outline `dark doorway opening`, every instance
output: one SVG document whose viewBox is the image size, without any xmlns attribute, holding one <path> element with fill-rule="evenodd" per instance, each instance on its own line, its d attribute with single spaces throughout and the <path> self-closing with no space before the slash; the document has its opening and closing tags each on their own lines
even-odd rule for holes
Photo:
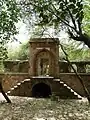
<svg viewBox="0 0 90 120">
<path fill-rule="evenodd" d="M 51 91 L 50 86 L 44 83 L 39 83 L 35 85 L 32 89 L 32 96 L 35 97 L 42 98 L 46 98 L 50 97 L 51 93 Z"/>
</svg>

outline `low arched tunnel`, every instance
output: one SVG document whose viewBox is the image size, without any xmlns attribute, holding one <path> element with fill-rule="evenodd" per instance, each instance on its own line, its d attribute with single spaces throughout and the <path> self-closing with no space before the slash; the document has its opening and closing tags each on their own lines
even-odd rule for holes
<svg viewBox="0 0 90 120">
<path fill-rule="evenodd" d="M 50 97 L 51 93 L 51 89 L 50 86 L 44 83 L 39 83 L 35 85 L 34 85 L 32 89 L 32 97 L 35 97 L 46 98 Z"/>
</svg>

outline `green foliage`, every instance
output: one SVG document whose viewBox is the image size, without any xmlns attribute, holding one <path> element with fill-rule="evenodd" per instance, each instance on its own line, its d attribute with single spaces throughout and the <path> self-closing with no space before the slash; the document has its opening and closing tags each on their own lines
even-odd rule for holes
<svg viewBox="0 0 90 120">
<path fill-rule="evenodd" d="M 12 50 L 11 48 L 9 49 L 8 50 L 8 59 L 13 60 L 27 60 L 28 58 L 28 49 L 29 51 L 28 46 L 28 42 L 26 43 L 24 43 L 20 45 L 19 46 L 16 50 L 16 48 Z"/>
<path fill-rule="evenodd" d="M 73 50 L 68 52 L 70 60 L 82 60 L 80 61 L 85 60 L 87 61 L 90 60 L 90 51 L 88 50 L 77 49 L 76 51 L 75 49 Z"/>
<path fill-rule="evenodd" d="M 74 22 L 76 22 L 77 24 L 78 19 L 81 23 L 83 18 L 83 13 L 82 9 L 83 5 L 82 2 L 75 0 L 74 1 L 68 0 L 55 0 L 57 1 L 51 0 L 53 1 L 49 0 L 37 0 L 39 1 L 35 0 L 28 1 L 23 0 L 25 1 L 21 1 L 21 5 L 23 5 L 23 8 L 22 9 L 26 10 L 24 11 L 23 11 L 26 16 L 27 14 L 30 18 L 30 16 L 29 12 L 32 14 L 36 15 L 37 20 L 41 25 L 49 23 L 47 24 L 51 25 L 55 24 L 60 24 L 62 22 L 66 25 L 68 26 L 68 24 L 70 25 L 69 21 L 70 23 L 71 21 L 74 26 L 72 27 L 75 27 Z M 31 10 L 32 12 L 30 12 Z M 74 13 L 74 17 L 73 15 Z M 25 13 L 26 11 L 26 14 Z"/>
<path fill-rule="evenodd" d="M 89 35 L 90 35 L 90 1 L 89 0 L 85 0 L 84 5 L 84 13 L 83 26 L 84 31 Z"/>
<path fill-rule="evenodd" d="M 64 29 L 67 31 L 70 37 L 71 38 L 75 40 L 84 42 L 89 48 L 90 46 L 90 42 L 89 35 L 88 37 L 85 33 L 84 35 L 83 29 L 84 31 L 83 26 L 83 24 L 84 14 L 85 16 L 84 9 L 89 5 L 85 6 L 85 3 L 80 0 L 54 0 L 56 1 L 52 0 L 29 0 L 31 1 L 27 0 L 28 1 L 23 0 L 25 1 L 21 1 L 21 5 L 23 5 L 23 11 L 24 15 L 26 11 L 26 15 L 28 15 L 28 17 L 34 18 L 31 16 L 34 16 L 35 23 L 38 25 L 43 26 L 55 26 L 55 29 Z M 25 17 L 24 18 L 25 20 Z M 61 28 L 60 27 L 61 25 Z"/>
<path fill-rule="evenodd" d="M 3 73 L 4 71 L 4 67 L 2 59 L 0 62 L 0 73 Z"/>
<path fill-rule="evenodd" d="M 28 53 L 29 51 L 28 46 L 28 42 L 23 44 L 20 46 L 20 48 L 18 54 L 18 59 L 21 60 L 27 60 L 28 58 Z"/>
<path fill-rule="evenodd" d="M 19 9 L 17 5 L 16 0 L 1 0 L 0 3 L 0 59 L 5 59 L 7 56 L 7 52 L 5 44 L 10 40 L 10 37 L 17 33 L 17 32 L 16 28 L 15 23 L 17 23 L 20 15 Z"/>
<path fill-rule="evenodd" d="M 81 60 L 89 61 L 90 59 L 90 50 L 86 48 L 85 49 L 82 47 L 79 46 L 81 45 L 74 43 L 76 42 L 72 43 L 69 45 L 65 45 L 65 49 L 69 56 L 68 56 L 70 60 L 76 60 L 76 61 L 80 60 L 83 61 Z"/>
</svg>

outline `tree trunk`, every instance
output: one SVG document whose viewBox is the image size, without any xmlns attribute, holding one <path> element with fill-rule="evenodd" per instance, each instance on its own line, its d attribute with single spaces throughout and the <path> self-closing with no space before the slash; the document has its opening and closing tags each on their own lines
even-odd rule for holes
<svg viewBox="0 0 90 120">
<path fill-rule="evenodd" d="M 74 33 L 68 29 L 68 31 L 69 37 L 73 39 L 74 40 L 83 42 L 84 44 L 88 46 L 89 49 L 90 47 L 90 38 L 87 34 L 83 33 L 85 34 L 79 33 L 78 35 L 74 35 Z"/>
<path fill-rule="evenodd" d="M 90 37 L 86 34 L 81 34 L 79 38 L 81 42 L 82 40 L 86 46 L 87 45 L 90 49 Z"/>
<path fill-rule="evenodd" d="M 1 81 L 0 84 L 0 91 L 4 97 L 6 99 L 7 103 L 11 103 L 10 99 L 8 97 L 4 91 L 2 85 Z"/>
</svg>

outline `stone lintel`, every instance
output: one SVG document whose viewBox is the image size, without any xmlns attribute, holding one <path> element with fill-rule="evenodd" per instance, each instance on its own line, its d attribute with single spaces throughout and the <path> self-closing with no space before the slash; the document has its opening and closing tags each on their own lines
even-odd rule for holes
<svg viewBox="0 0 90 120">
<path fill-rule="evenodd" d="M 43 42 L 47 43 L 45 42 L 50 43 L 55 43 L 59 44 L 59 39 L 57 38 L 31 38 L 29 42 L 30 43 L 36 42 L 41 43 L 45 43 Z"/>
</svg>

